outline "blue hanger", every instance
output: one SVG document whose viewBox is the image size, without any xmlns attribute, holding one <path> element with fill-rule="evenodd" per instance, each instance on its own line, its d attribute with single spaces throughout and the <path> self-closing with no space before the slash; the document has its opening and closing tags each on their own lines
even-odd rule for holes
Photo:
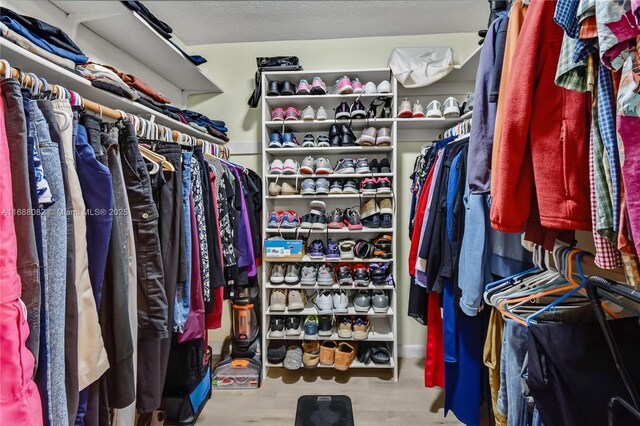
<svg viewBox="0 0 640 426">
<path fill-rule="evenodd" d="M 495 287 L 503 283 L 510 281 L 523 275 L 541 270 L 541 269 L 537 267 L 533 267 L 524 271 L 518 272 L 518 273 L 506 278 L 501 279 L 497 281 L 492 282 L 486 285 L 484 291 L 489 291 L 490 289 Z"/>
</svg>

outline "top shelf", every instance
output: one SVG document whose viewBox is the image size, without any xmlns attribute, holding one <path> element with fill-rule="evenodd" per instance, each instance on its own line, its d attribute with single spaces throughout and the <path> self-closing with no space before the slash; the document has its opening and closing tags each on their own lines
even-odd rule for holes
<svg viewBox="0 0 640 426">
<path fill-rule="evenodd" d="M 222 88 L 211 78 L 206 75 L 186 58 L 167 40 L 159 34 L 142 18 L 136 13 L 126 8 L 121 2 L 111 1 L 94 1 L 88 2 L 68 1 L 52 1 L 52 3 L 69 15 L 69 19 L 79 21 L 86 27 L 131 56 L 183 91 L 190 92 L 196 92 L 223 93 Z"/>
<path fill-rule="evenodd" d="M 317 76 L 321 78 L 326 85 L 329 92 L 337 79 L 345 75 L 351 78 L 358 78 L 363 85 L 370 81 L 374 82 L 377 85 L 384 80 L 391 82 L 391 73 L 389 68 L 378 68 L 380 69 L 352 70 L 337 70 L 315 71 L 269 71 L 263 73 L 267 80 L 289 80 L 296 86 L 300 79 L 306 79 L 311 84 L 313 78 Z"/>
<path fill-rule="evenodd" d="M 220 145 L 227 144 L 223 140 L 209 135 L 181 122 L 175 120 L 141 104 L 100 89 L 93 87 L 89 81 L 72 72 L 26 50 L 1 37 L 0 39 L 0 56 L 9 62 L 11 66 L 19 68 L 27 72 L 32 72 L 41 78 L 45 78 L 51 84 L 57 84 L 77 93 L 83 97 L 113 109 L 118 109 L 145 118 L 154 117 L 155 122 L 188 135 Z"/>
</svg>

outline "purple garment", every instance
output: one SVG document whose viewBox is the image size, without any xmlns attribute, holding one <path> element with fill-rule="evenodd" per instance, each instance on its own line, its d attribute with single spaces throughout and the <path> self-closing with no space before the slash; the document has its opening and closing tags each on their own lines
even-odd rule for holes
<svg viewBox="0 0 640 426">
<path fill-rule="evenodd" d="M 640 0 L 631 0 L 631 9 L 638 25 L 640 25 Z"/>
<path fill-rule="evenodd" d="M 241 181 L 240 174 L 236 168 L 232 168 L 240 187 L 242 188 L 241 205 L 241 217 L 237 227 L 238 236 L 237 240 L 239 256 L 238 257 L 238 267 L 248 267 L 248 276 L 252 277 L 257 275 L 257 268 L 255 264 L 255 258 L 253 248 L 252 239 L 247 209 L 245 201 L 245 189 L 242 185 Z"/>
<path fill-rule="evenodd" d="M 474 96 L 473 124 L 470 135 L 467 167 L 468 181 L 471 194 L 484 194 L 490 192 L 492 148 L 494 136 L 497 104 L 489 101 L 490 90 L 492 86 L 494 64 L 496 60 L 495 47 L 495 35 L 502 21 L 507 18 L 501 17 L 493 21 L 489 28 L 482 49 L 476 79 Z"/>
<path fill-rule="evenodd" d="M 204 338 L 204 315 L 205 311 L 203 298 L 200 265 L 200 247 L 198 237 L 198 232 L 195 214 L 195 205 L 192 192 L 189 197 L 191 220 L 190 218 L 192 243 L 191 246 L 191 255 L 192 262 L 190 287 L 191 291 L 190 296 L 190 308 L 189 313 L 185 322 L 183 333 L 178 334 L 178 342 L 180 343 L 200 338 Z"/>
</svg>

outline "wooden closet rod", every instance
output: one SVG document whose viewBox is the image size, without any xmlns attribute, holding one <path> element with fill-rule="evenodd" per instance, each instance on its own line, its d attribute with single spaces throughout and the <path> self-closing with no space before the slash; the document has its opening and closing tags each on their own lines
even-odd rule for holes
<svg viewBox="0 0 640 426">
<path fill-rule="evenodd" d="M 11 76 L 19 81 L 22 86 L 26 88 L 32 88 L 37 82 L 39 91 L 44 91 L 46 88 L 57 95 L 61 95 L 60 91 L 64 87 L 49 83 L 47 88 L 43 81 L 38 79 L 37 81 L 28 73 L 23 72 L 16 68 L 11 67 Z M 82 97 L 74 92 L 68 91 L 78 98 L 81 106 L 88 110 L 106 117 L 116 120 L 122 119 L 126 117 L 127 113 L 112 109 Z M 222 156 L 228 158 L 229 155 L 227 147 L 221 146 L 214 143 L 188 136 L 200 145 L 206 145 L 210 144 L 215 145 L 217 151 L 221 151 Z M 176 130 L 170 129 L 172 134 L 172 138 L 174 142 L 179 142 L 183 140 L 183 134 Z M 4 76 L 6 72 L 4 60 L 0 64 L 0 75 Z M 66 97 L 66 93 L 62 95 Z"/>
</svg>

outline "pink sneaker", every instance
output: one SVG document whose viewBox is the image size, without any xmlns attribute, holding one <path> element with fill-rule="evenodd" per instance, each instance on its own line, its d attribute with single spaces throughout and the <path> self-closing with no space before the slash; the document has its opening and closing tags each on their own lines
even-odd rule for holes
<svg viewBox="0 0 640 426">
<path fill-rule="evenodd" d="M 272 111 L 271 116 L 272 121 L 284 121 L 285 117 L 285 111 L 281 108 L 277 108 Z"/>
<path fill-rule="evenodd" d="M 314 77 L 312 81 L 311 90 L 311 94 L 314 95 L 324 95 L 327 93 L 326 89 L 326 85 L 320 77 Z"/>
<path fill-rule="evenodd" d="M 362 84 L 359 80 L 358 78 L 354 78 L 352 82 L 352 87 L 354 95 L 355 94 L 360 94 L 364 92 L 364 88 Z"/>
<path fill-rule="evenodd" d="M 288 107 L 285 112 L 285 116 L 284 120 L 286 121 L 290 121 L 295 120 L 295 121 L 300 120 L 300 114 L 299 110 L 293 107 Z"/>
<path fill-rule="evenodd" d="M 308 95 L 311 93 L 311 89 L 309 84 L 307 80 L 305 79 L 301 79 L 297 87 L 296 93 L 294 94 L 299 95 Z"/>
<path fill-rule="evenodd" d="M 338 94 L 348 94 L 353 93 L 353 88 L 352 83 L 349 77 L 345 76 L 340 77 L 336 82 L 336 86 Z"/>
</svg>

